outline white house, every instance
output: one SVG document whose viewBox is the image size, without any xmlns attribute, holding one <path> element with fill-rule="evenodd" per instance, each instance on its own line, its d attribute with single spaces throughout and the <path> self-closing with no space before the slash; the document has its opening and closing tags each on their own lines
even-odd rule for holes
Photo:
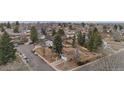
<svg viewBox="0 0 124 93">
<path fill-rule="evenodd" d="M 53 41 L 49 40 L 48 39 L 45 43 L 47 47 L 52 47 L 53 45 Z"/>
<path fill-rule="evenodd" d="M 72 31 L 69 30 L 65 31 L 65 33 L 67 38 L 72 38 L 74 36 L 75 32 L 71 30 Z"/>
<path fill-rule="evenodd" d="M 41 35 L 40 38 L 41 39 L 45 39 L 45 35 Z"/>
</svg>

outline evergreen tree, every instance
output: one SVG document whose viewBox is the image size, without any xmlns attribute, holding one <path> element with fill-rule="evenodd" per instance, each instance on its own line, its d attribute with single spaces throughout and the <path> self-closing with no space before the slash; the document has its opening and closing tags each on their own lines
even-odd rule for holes
<svg viewBox="0 0 124 93">
<path fill-rule="evenodd" d="M 97 29 L 98 28 L 94 28 L 94 30 L 89 32 L 89 36 L 88 34 L 89 39 L 87 48 L 91 51 L 96 51 L 98 48 L 99 47 L 102 45 L 102 39 L 100 34 Z"/>
<path fill-rule="evenodd" d="M 65 35 L 64 30 L 63 29 L 59 29 L 57 33 L 61 36 Z"/>
<path fill-rule="evenodd" d="M 16 25 L 20 26 L 18 25 L 20 25 L 18 20 L 17 22 L 16 20 Z"/>
<path fill-rule="evenodd" d="M 75 48 L 76 38 L 75 34 L 73 37 L 72 46 L 74 48 Z"/>
<path fill-rule="evenodd" d="M 7 24 L 7 28 L 11 28 L 11 26 L 9 22 Z"/>
<path fill-rule="evenodd" d="M 41 32 L 43 35 L 47 35 L 46 30 L 46 28 L 41 28 Z"/>
<path fill-rule="evenodd" d="M 78 44 L 82 46 L 85 44 L 85 34 L 82 34 L 81 31 L 77 33 L 77 36 Z"/>
<path fill-rule="evenodd" d="M 82 27 L 85 27 L 85 23 L 81 23 Z"/>
<path fill-rule="evenodd" d="M 105 25 L 103 25 L 103 32 L 107 32 L 107 26 Z"/>
<path fill-rule="evenodd" d="M 4 33 L 1 37 L 0 40 L 0 64 L 4 64 L 11 61 L 15 59 L 16 56 L 15 55 L 16 50 L 14 48 L 13 42 L 12 44 L 10 37 L 9 39 L 9 35 L 5 32 Z"/>
<path fill-rule="evenodd" d="M 62 53 L 62 48 L 63 48 L 61 36 L 58 34 L 57 33 L 54 37 L 53 44 L 53 51 L 59 55 Z"/>
<path fill-rule="evenodd" d="M 1 32 L 4 32 L 5 31 L 4 26 L 3 24 L 0 25 L 1 27 Z"/>
<path fill-rule="evenodd" d="M 116 31 L 118 26 L 116 24 L 115 23 L 114 28 Z"/>
<path fill-rule="evenodd" d="M 119 25 L 119 29 L 122 30 L 123 28 L 123 26 L 121 25 Z"/>
<path fill-rule="evenodd" d="M 53 29 L 52 31 L 52 35 L 53 37 L 56 33 L 55 29 Z"/>
<path fill-rule="evenodd" d="M 16 25 L 13 31 L 15 33 L 19 33 L 19 26 Z"/>
<path fill-rule="evenodd" d="M 32 41 L 34 43 L 38 41 L 38 34 L 36 29 L 35 26 L 32 26 L 31 29 L 30 38 Z"/>
<path fill-rule="evenodd" d="M 70 31 L 71 30 L 73 30 L 73 27 L 71 23 L 69 26 Z"/>
</svg>

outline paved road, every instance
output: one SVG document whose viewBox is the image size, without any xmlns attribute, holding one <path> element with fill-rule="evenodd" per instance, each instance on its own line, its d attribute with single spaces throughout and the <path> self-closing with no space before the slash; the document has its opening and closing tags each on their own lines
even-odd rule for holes
<svg viewBox="0 0 124 93">
<path fill-rule="evenodd" d="M 19 45 L 19 47 L 17 47 L 17 50 L 24 54 L 26 54 L 24 55 L 32 61 L 29 62 L 29 66 L 35 71 L 54 71 L 54 69 L 52 68 L 42 60 L 37 56 L 32 53 L 31 50 L 33 49 L 33 45 Z"/>
</svg>

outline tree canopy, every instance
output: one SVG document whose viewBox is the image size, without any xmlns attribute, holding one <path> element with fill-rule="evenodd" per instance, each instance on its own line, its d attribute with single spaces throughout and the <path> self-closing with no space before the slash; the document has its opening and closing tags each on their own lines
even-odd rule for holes
<svg viewBox="0 0 124 93">
<path fill-rule="evenodd" d="M 32 41 L 34 43 L 38 41 L 38 34 L 36 29 L 35 26 L 32 26 L 31 29 L 30 38 Z"/>
<path fill-rule="evenodd" d="M 61 29 L 63 28 L 59 29 L 57 33 L 61 36 L 65 35 L 65 33 L 63 29 Z"/>
<path fill-rule="evenodd" d="M 19 27 L 20 26 L 16 25 L 13 31 L 15 33 L 19 33 Z"/>
<path fill-rule="evenodd" d="M 85 44 L 85 34 L 82 34 L 80 30 L 77 34 L 77 36 L 78 44 L 82 46 Z"/>
<path fill-rule="evenodd" d="M 58 54 L 60 55 L 62 52 L 62 48 L 63 48 L 61 36 L 58 34 L 57 33 L 54 37 L 53 44 L 53 51 Z"/>
<path fill-rule="evenodd" d="M 72 41 L 73 39 L 72 43 L 72 47 L 75 48 L 76 44 L 76 36 L 74 34 Z"/>
<path fill-rule="evenodd" d="M 11 28 L 10 22 L 7 23 L 7 28 Z"/>
<path fill-rule="evenodd" d="M 16 25 L 20 25 L 18 20 L 17 22 L 16 20 Z"/>
<path fill-rule="evenodd" d="M 16 49 L 14 49 L 14 47 L 13 42 L 12 44 L 10 37 L 9 39 L 9 35 L 5 32 L 4 33 L 1 37 L 0 40 L 0 64 L 4 64 L 8 62 L 10 62 L 15 59 L 15 55 Z"/>
<path fill-rule="evenodd" d="M 102 39 L 100 34 L 97 29 L 98 28 L 94 28 L 94 30 L 89 32 L 88 38 L 89 38 L 88 44 L 87 48 L 91 51 L 96 51 L 98 48 L 99 47 L 102 45 Z"/>
</svg>

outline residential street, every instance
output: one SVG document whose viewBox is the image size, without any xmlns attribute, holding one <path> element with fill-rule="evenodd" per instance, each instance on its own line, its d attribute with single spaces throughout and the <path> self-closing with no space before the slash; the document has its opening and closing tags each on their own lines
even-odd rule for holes
<svg viewBox="0 0 124 93">
<path fill-rule="evenodd" d="M 33 45 L 19 45 L 17 48 L 17 50 L 24 54 L 30 61 L 28 62 L 29 66 L 33 69 L 31 70 L 38 71 L 54 71 L 54 69 L 52 68 L 46 63 L 37 56 L 32 53 L 31 50 L 33 49 Z"/>
</svg>

